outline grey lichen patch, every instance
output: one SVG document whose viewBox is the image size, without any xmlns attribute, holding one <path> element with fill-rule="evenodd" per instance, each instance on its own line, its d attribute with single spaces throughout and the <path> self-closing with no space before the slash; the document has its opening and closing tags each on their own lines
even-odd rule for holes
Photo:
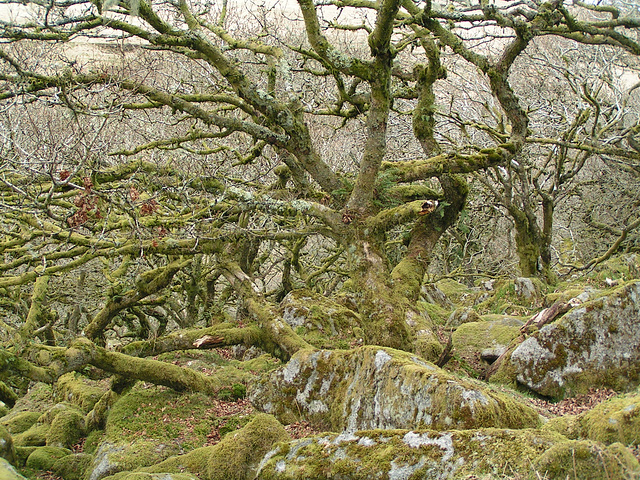
<svg viewBox="0 0 640 480">
<path fill-rule="evenodd" d="M 608 387 L 620 390 L 633 388 L 640 383 L 640 329 L 637 322 L 640 317 L 640 281 L 626 284 L 604 297 L 591 301 L 571 310 L 559 320 L 542 328 L 519 345 L 512 353 L 509 362 L 517 373 L 518 381 L 544 396 L 560 398 L 579 393 L 586 393 L 590 387 Z"/>
<path fill-rule="evenodd" d="M 288 364 L 251 386 L 249 397 L 255 407 L 278 418 L 285 424 L 304 418 L 320 429 L 351 432 L 362 429 L 375 428 L 389 429 L 426 427 L 441 430 L 453 428 L 473 428 L 484 426 L 519 428 L 532 427 L 538 425 L 538 415 L 529 407 L 478 382 L 460 379 L 410 353 L 380 347 L 369 346 L 347 351 L 298 351 Z"/>
</svg>

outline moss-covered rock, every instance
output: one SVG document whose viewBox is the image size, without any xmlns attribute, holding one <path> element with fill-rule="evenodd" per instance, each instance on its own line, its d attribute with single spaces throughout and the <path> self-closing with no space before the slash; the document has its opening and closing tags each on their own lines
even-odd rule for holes
<svg viewBox="0 0 640 480">
<path fill-rule="evenodd" d="M 42 412 L 21 411 L 14 414 L 13 413 L 4 417 L 0 421 L 0 426 L 4 427 L 13 435 L 15 435 L 24 432 L 34 425 L 42 415 Z"/>
<path fill-rule="evenodd" d="M 482 320 L 476 311 L 470 308 L 466 307 L 467 308 L 460 308 L 455 310 L 448 318 L 445 325 L 448 328 L 456 328 L 463 324 L 474 322 L 481 322 Z"/>
<path fill-rule="evenodd" d="M 139 383 L 129 392 L 119 398 L 111 408 L 106 423 L 104 436 L 99 439 L 99 445 L 95 452 L 95 458 L 90 468 L 90 478 L 95 480 L 124 471 L 130 471 L 140 467 L 155 465 L 168 458 L 204 445 L 208 442 L 208 436 L 216 422 L 215 409 L 215 398 L 197 393 L 187 393 L 181 394 L 163 387 L 149 387 Z"/>
<path fill-rule="evenodd" d="M 73 409 L 69 409 L 60 412 L 53 418 L 50 428 L 46 436 L 46 446 L 53 446 L 70 448 L 78 442 L 85 432 L 85 427 L 84 416 L 79 412 Z"/>
<path fill-rule="evenodd" d="M 640 282 L 631 282 L 617 289 L 607 296 L 593 300 L 573 309 L 554 323 L 544 326 L 514 349 L 508 361 L 514 368 L 518 381 L 540 394 L 555 398 L 561 398 L 588 391 L 592 387 L 608 387 L 618 390 L 634 388 L 640 383 Z"/>
<path fill-rule="evenodd" d="M 83 480 L 85 472 L 87 472 L 93 460 L 93 456 L 85 453 L 81 453 L 79 454 L 71 454 L 58 459 L 52 466 L 51 471 L 56 475 L 66 480 Z"/>
<path fill-rule="evenodd" d="M 360 320 L 358 314 L 348 308 L 325 297 L 307 290 L 296 290 L 289 293 L 282 301 L 280 307 L 282 318 L 287 323 L 301 336 L 309 343 L 319 348 L 348 348 L 350 342 L 357 339 L 355 333 L 360 332 Z"/>
<path fill-rule="evenodd" d="M 212 449 L 208 461 L 207 478 L 211 480 L 244 479 L 254 478 L 258 466 L 261 460 L 275 443 L 289 440 L 289 436 L 282 425 L 272 415 L 259 414 L 243 428 L 224 437 L 222 441 Z"/>
<path fill-rule="evenodd" d="M 602 403 L 580 416 L 579 423 L 580 427 L 579 432 L 581 437 L 607 444 L 619 442 L 625 445 L 640 445 L 640 392 L 624 396 L 612 398 Z"/>
<path fill-rule="evenodd" d="M 386 430 L 360 431 L 349 434 L 325 434 L 280 444 L 263 459 L 258 479 L 347 478 L 351 480 L 362 479 L 414 478 L 455 479 L 482 478 L 503 478 L 514 474 L 519 478 L 545 478 L 545 468 L 557 465 L 555 452 L 570 451 L 576 444 L 555 433 L 530 430 L 477 429 L 443 432 L 428 430 Z M 605 478 L 607 470 L 620 475 L 607 477 L 613 479 L 631 478 L 623 475 L 633 475 L 638 465 L 627 451 L 611 451 L 602 445 L 592 442 L 587 453 L 576 458 L 576 467 L 581 472 L 590 470 L 594 476 L 587 475 L 574 477 L 580 479 Z M 617 467 L 613 467 L 612 460 L 619 453 L 623 461 Z M 605 452 L 605 463 L 600 462 L 600 453 Z M 564 458 L 566 465 L 572 465 L 571 459 Z M 552 476 L 559 480 L 567 477 Z"/>
<path fill-rule="evenodd" d="M 273 414 L 285 424 L 301 419 L 309 421 L 317 428 L 335 431 L 352 431 L 369 428 L 414 428 L 427 427 L 436 429 L 473 428 L 488 426 L 511 428 L 532 427 L 538 425 L 538 415 L 530 408 L 478 382 L 460 379 L 410 353 L 372 346 L 346 351 L 298 351 L 287 364 L 251 387 L 249 398 L 257 409 Z"/>
<path fill-rule="evenodd" d="M 183 455 L 172 457 L 156 465 L 139 469 L 134 472 L 120 474 L 109 477 L 109 480 L 151 479 L 170 478 L 176 479 L 175 474 L 186 472 L 205 480 L 220 480 L 253 479 L 260 462 L 276 443 L 291 440 L 284 428 L 272 415 L 258 414 L 242 428 L 224 437 L 221 442 L 213 446 L 200 448 Z M 160 475 L 169 473 L 170 477 Z"/>
<path fill-rule="evenodd" d="M 477 370 L 482 364 L 478 360 L 485 360 L 485 367 L 506 352 L 511 342 L 520 335 L 520 328 L 524 322 L 516 318 L 504 316 L 498 320 L 467 323 L 461 325 L 452 333 L 452 341 L 457 356 L 469 365 L 476 365 Z M 475 372 L 479 374 L 484 373 L 484 368 Z"/>
<path fill-rule="evenodd" d="M 61 458 L 71 454 L 71 450 L 57 447 L 44 446 L 36 449 L 31 453 L 27 459 L 26 464 L 27 467 L 34 470 L 42 470 L 47 471 L 51 470 L 56 462 Z"/>
<path fill-rule="evenodd" d="M 616 443 L 607 447 L 599 443 L 590 441 L 567 441 L 556 444 L 544 453 L 534 464 L 535 470 L 549 480 L 581 479 L 598 480 L 625 479 L 637 479 L 640 475 L 640 464 L 630 451 L 620 443 Z"/>
<path fill-rule="evenodd" d="M 580 439 L 580 415 L 562 415 L 564 416 L 555 417 L 548 420 L 541 428 L 544 431 L 550 431 L 562 434 L 569 439 Z"/>
<path fill-rule="evenodd" d="M 28 480 L 19 473 L 17 471 L 6 459 L 0 457 L 0 480 Z"/>
<path fill-rule="evenodd" d="M 5 427 L 0 426 L 0 456 L 8 461 L 12 464 L 16 465 L 16 454 L 15 449 L 12 437 Z"/>
<path fill-rule="evenodd" d="M 112 476 L 106 477 L 105 480 L 199 480 L 199 477 L 183 473 L 176 473 L 172 474 L 162 473 L 133 472 L 123 472 Z"/>
<path fill-rule="evenodd" d="M 51 425 L 37 422 L 27 430 L 19 434 L 13 436 L 15 446 L 42 446 L 46 445 L 46 438 Z"/>
<path fill-rule="evenodd" d="M 55 388 L 55 392 L 58 397 L 64 401 L 73 403 L 79 406 L 85 413 L 91 410 L 101 397 L 109 389 L 108 380 L 97 381 L 92 380 L 76 372 L 70 372 L 60 377 L 56 383 Z"/>
</svg>

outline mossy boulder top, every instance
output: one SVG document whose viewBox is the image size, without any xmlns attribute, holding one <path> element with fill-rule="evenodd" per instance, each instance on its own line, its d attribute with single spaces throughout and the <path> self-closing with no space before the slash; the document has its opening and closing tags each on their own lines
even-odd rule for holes
<svg viewBox="0 0 640 480">
<path fill-rule="evenodd" d="M 517 478 L 545 478 L 551 480 L 563 480 L 576 478 L 596 480 L 634 478 L 640 473 L 640 466 L 631 453 L 618 443 L 608 447 L 595 442 L 571 441 L 556 433 L 528 429 L 520 430 L 498 429 L 475 429 L 444 432 L 429 430 L 376 430 L 337 434 L 325 434 L 280 444 L 264 457 L 257 477 L 264 480 L 271 479 L 345 478 L 352 479 L 402 479 L 417 478 L 442 479 L 503 478 L 504 474 L 517 474 Z"/>
<path fill-rule="evenodd" d="M 640 384 L 640 282 L 636 281 L 625 284 L 608 295 L 588 302 L 571 310 L 557 321 L 542 328 L 524 341 L 512 352 L 509 362 L 516 373 L 518 381 L 540 394 L 555 398 L 562 398 L 586 392 L 593 387 L 608 387 L 618 390 L 628 390 Z"/>
<path fill-rule="evenodd" d="M 304 418 L 317 428 L 333 431 L 353 431 L 363 429 L 428 428 L 439 429 L 489 427 L 520 428 L 532 427 L 538 425 L 538 415 L 530 408 L 501 393 L 490 389 L 477 381 L 460 379 L 410 353 L 373 346 L 367 346 L 352 350 L 303 350 L 295 354 L 287 364 L 253 386 L 248 396 L 256 408 L 274 415 L 285 425 Z"/>
</svg>

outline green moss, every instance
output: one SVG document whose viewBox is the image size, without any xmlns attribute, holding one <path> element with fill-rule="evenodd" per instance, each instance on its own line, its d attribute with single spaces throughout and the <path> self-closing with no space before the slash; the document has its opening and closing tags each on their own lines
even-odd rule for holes
<svg viewBox="0 0 640 480">
<path fill-rule="evenodd" d="M 66 480 L 83 480 L 85 473 L 89 470 L 93 460 L 93 456 L 85 453 L 80 454 L 73 454 L 64 456 L 55 461 L 51 469 L 54 474 Z"/>
<path fill-rule="evenodd" d="M 484 373 L 488 365 L 486 362 L 481 361 L 481 355 L 488 354 L 498 356 L 505 352 L 513 340 L 519 337 L 522 323 L 517 320 L 509 318 L 504 318 L 491 322 L 474 322 L 461 324 L 452 334 L 452 340 L 457 357 L 473 368 L 476 376 Z"/>
<path fill-rule="evenodd" d="M 566 439 L 556 434 L 525 430 L 475 429 L 440 432 L 429 430 L 374 430 L 358 431 L 351 435 L 324 434 L 279 445 L 273 456 L 266 461 L 259 475 L 261 479 L 343 478 L 347 479 L 394 478 L 502 478 L 503 474 L 516 472 L 526 478 L 527 473 L 532 473 L 531 464 L 549 448 Z"/>
<path fill-rule="evenodd" d="M 434 325 L 444 325 L 449 317 L 450 311 L 446 310 L 440 306 L 435 304 L 422 301 L 418 301 L 417 304 L 418 311 L 425 314 L 430 318 Z"/>
<path fill-rule="evenodd" d="M 46 438 L 50 428 L 50 425 L 41 423 L 36 423 L 27 430 L 14 436 L 14 444 L 17 446 L 44 446 L 46 443 Z"/>
<path fill-rule="evenodd" d="M 100 443 L 104 440 L 105 436 L 105 432 L 102 430 L 95 430 L 90 432 L 86 438 L 84 445 L 84 452 L 90 454 L 94 454 L 98 447 Z"/>
<path fill-rule="evenodd" d="M 640 473 L 640 465 L 630 451 L 620 444 L 615 444 L 609 447 L 605 447 L 601 444 L 589 441 L 567 441 L 555 445 L 544 453 L 535 463 L 535 471 L 542 472 L 549 480 L 582 479 L 598 480 L 627 479 L 637 478 Z"/>
<path fill-rule="evenodd" d="M 564 415 L 562 416 L 549 419 L 541 428 L 544 431 L 549 431 L 556 432 L 570 439 L 580 439 L 580 431 L 579 416 L 575 415 Z"/>
<path fill-rule="evenodd" d="M 66 410 L 57 414 L 51 423 L 51 427 L 47 433 L 46 440 L 47 446 L 65 447 L 70 448 L 77 443 L 84 434 L 84 417 L 79 412 L 72 410 Z"/>
<path fill-rule="evenodd" d="M 465 297 L 468 298 L 474 297 L 476 293 L 470 289 L 466 286 L 451 279 L 447 278 L 437 282 L 436 285 L 445 295 L 447 298 L 456 304 L 462 304 Z"/>
<path fill-rule="evenodd" d="M 0 480 L 28 480 L 24 476 L 20 475 L 14 467 L 4 458 L 0 457 Z"/>
<path fill-rule="evenodd" d="M 231 435 L 227 435 L 221 442 L 212 449 L 208 462 L 207 476 L 212 480 L 217 479 L 224 480 L 238 478 L 254 478 L 250 473 L 255 471 L 261 459 L 272 447 L 274 443 L 289 440 L 288 435 L 281 424 L 271 415 L 259 414 L 242 429 Z"/>
<path fill-rule="evenodd" d="M 206 444 L 215 415 L 213 411 L 214 399 L 202 394 L 180 394 L 172 390 L 158 387 L 146 388 L 136 387 L 117 401 L 112 408 L 107 420 L 105 430 L 107 439 L 118 443 L 135 441 L 145 443 L 160 440 L 165 446 L 166 451 L 164 455 L 192 449 Z"/>
<path fill-rule="evenodd" d="M 600 404 L 580 417 L 580 432 L 582 437 L 608 444 L 620 442 L 626 445 L 640 445 L 640 394 L 636 393 L 610 399 Z"/>
<path fill-rule="evenodd" d="M 70 450 L 64 448 L 45 446 L 35 449 L 29 456 L 26 462 L 26 466 L 31 469 L 38 470 L 43 470 L 47 471 L 52 469 L 57 460 L 71 454 Z"/>
<path fill-rule="evenodd" d="M 60 377 L 56 383 L 56 394 L 60 397 L 79 406 L 85 413 L 93 408 L 96 403 L 108 389 L 108 384 L 106 380 L 98 382 L 89 379 L 76 372 L 70 372 Z"/>
<path fill-rule="evenodd" d="M 352 310 L 326 297 L 305 289 L 301 289 L 289 293 L 282 302 L 280 309 L 283 319 L 308 343 L 318 348 L 349 348 L 350 343 L 355 337 L 354 331 L 360 327 L 360 316 Z"/>
<path fill-rule="evenodd" d="M 9 433 L 4 427 L 0 426 L 0 457 L 4 458 L 10 462 L 10 463 L 15 464 L 17 459 L 12 437 Z"/>
<path fill-rule="evenodd" d="M 0 425 L 4 426 L 12 435 L 15 435 L 26 431 L 36 423 L 42 414 L 38 412 L 22 411 L 10 416 L 8 416 L 0 420 Z"/>
</svg>

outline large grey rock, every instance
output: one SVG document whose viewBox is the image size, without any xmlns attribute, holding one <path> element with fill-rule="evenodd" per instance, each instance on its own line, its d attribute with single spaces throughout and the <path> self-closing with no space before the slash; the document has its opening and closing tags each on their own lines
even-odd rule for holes
<svg viewBox="0 0 640 480">
<path fill-rule="evenodd" d="M 561 398 L 587 392 L 591 387 L 608 387 L 618 390 L 627 390 L 637 386 L 640 381 L 640 281 L 626 284 L 608 295 L 589 302 L 573 309 L 554 323 L 545 326 L 521 343 L 511 354 L 509 362 L 517 374 L 517 380 L 541 395 L 557 398 Z"/>
<path fill-rule="evenodd" d="M 538 415 L 530 408 L 473 380 L 462 380 L 412 354 L 387 348 L 368 346 L 352 350 L 306 350 L 296 353 L 287 364 L 253 386 L 249 394 L 250 401 L 260 410 L 274 415 L 283 423 L 287 424 L 302 418 L 313 424 L 316 428 L 334 431 L 354 431 L 362 429 L 427 428 L 437 429 L 490 427 L 523 428 L 538 425 Z"/>
</svg>

